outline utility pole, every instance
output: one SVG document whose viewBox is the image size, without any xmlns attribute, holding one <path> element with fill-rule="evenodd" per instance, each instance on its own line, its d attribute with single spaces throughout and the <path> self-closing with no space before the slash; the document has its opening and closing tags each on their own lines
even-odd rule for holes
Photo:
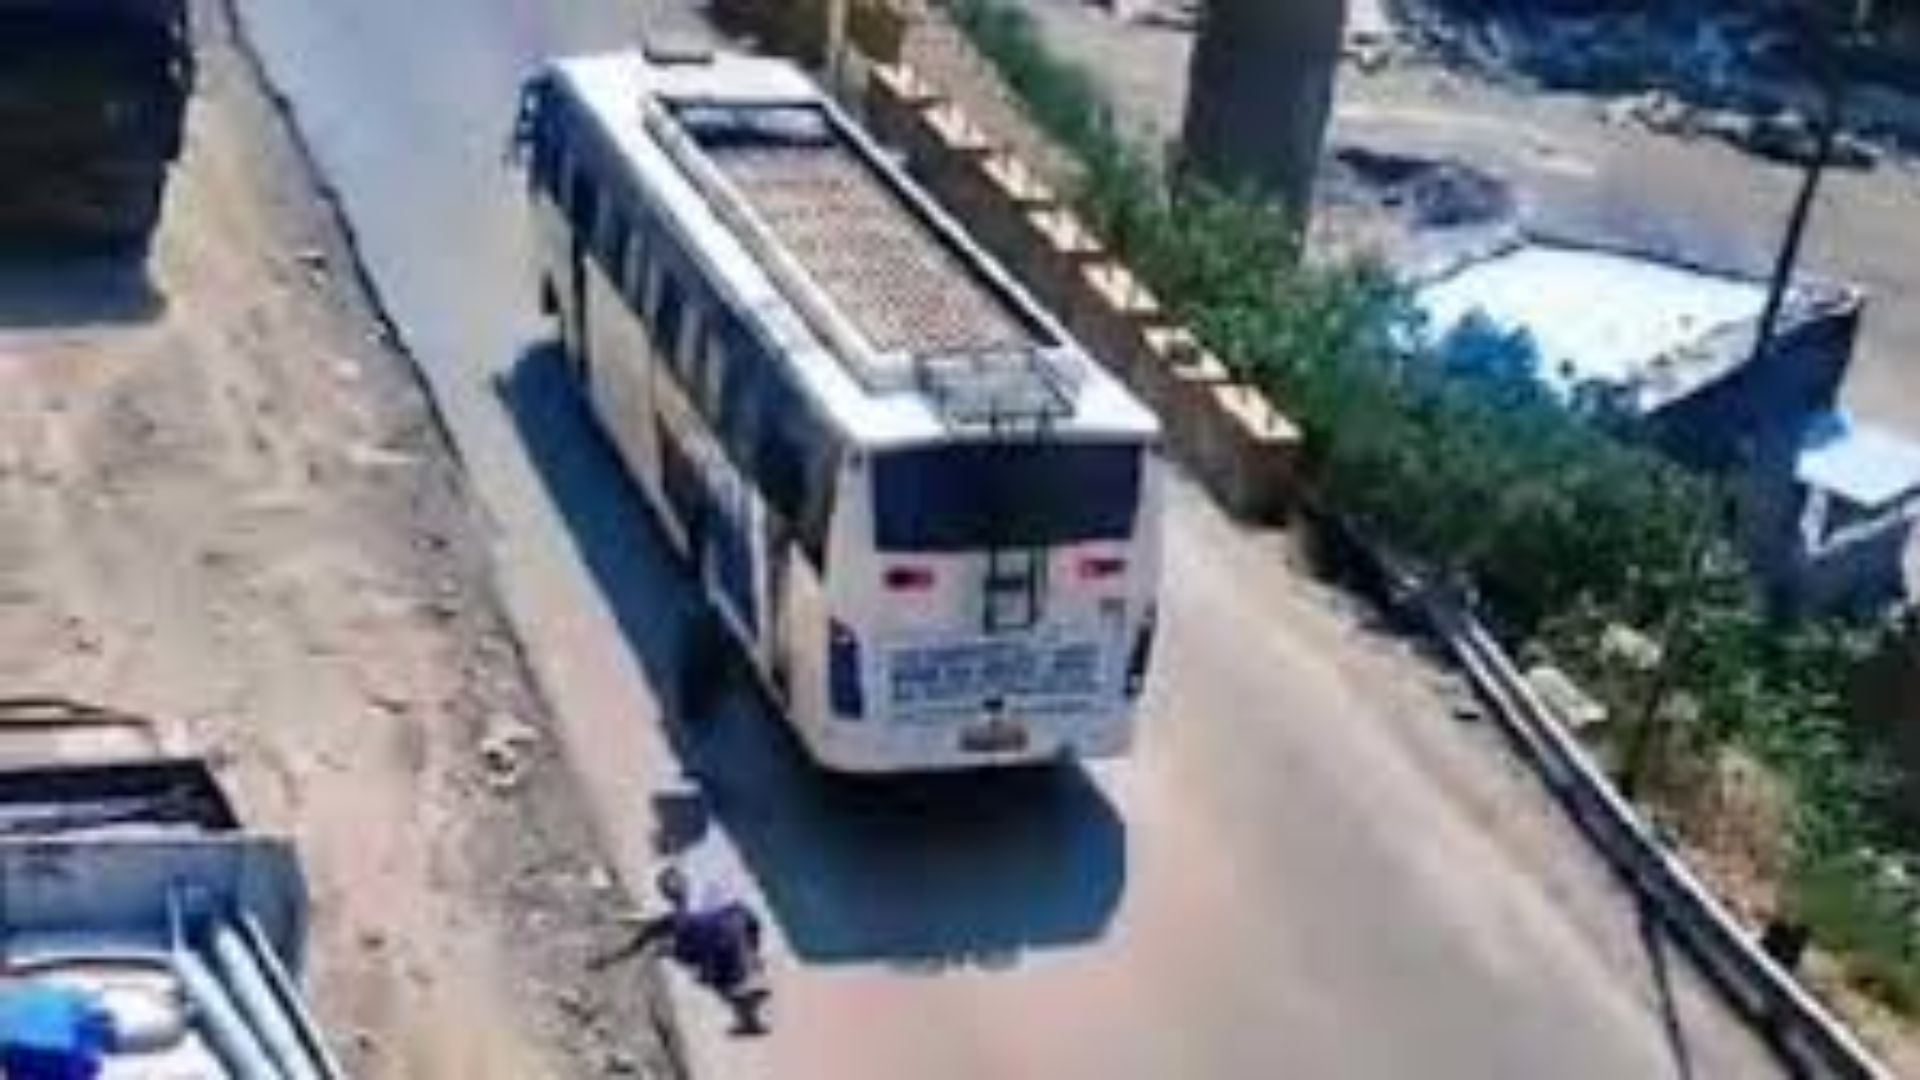
<svg viewBox="0 0 1920 1080">
<path fill-rule="evenodd" d="M 1822 107 L 1813 152 L 1806 166 L 1772 270 L 1767 296 L 1756 331 L 1749 364 L 1761 363 L 1771 349 L 1798 264 L 1811 213 L 1832 154 L 1844 113 L 1845 87 L 1836 31 L 1822 37 L 1819 54 Z M 1705 520 L 1696 528 L 1684 569 L 1686 575 L 1667 614 L 1658 643 L 1662 652 L 1622 758 L 1620 786 L 1631 799 L 1643 784 L 1653 753 L 1668 744 L 1663 730 L 1670 697 L 1688 651 L 1678 639 L 1686 635 L 1685 616 L 1707 578 L 1713 523 Z M 1870 16 L 1872 0 L 1862 0 L 1850 31 L 1856 33 Z M 1732 469 L 1737 472 L 1748 468 L 1752 439 L 1745 439 Z M 1745 527 L 1730 495 L 1724 518 L 1735 530 Z"/>
<path fill-rule="evenodd" d="M 1773 269 L 1766 302 L 1756 334 L 1751 362 L 1759 362 L 1771 346 L 1799 258 L 1804 234 L 1836 141 L 1844 107 L 1844 81 L 1840 71 L 1840 59 L 1831 41 L 1821 51 L 1822 109 L 1813 156 L 1808 162 Z"/>
<path fill-rule="evenodd" d="M 824 40 L 825 44 L 824 69 L 829 90 L 837 97 L 846 85 L 846 65 L 845 60 L 847 44 L 850 0 L 826 0 L 824 12 L 826 20 Z"/>
</svg>

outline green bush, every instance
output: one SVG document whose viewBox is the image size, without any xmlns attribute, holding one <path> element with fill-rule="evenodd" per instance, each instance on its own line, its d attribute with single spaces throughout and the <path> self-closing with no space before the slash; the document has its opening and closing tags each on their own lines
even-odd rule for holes
<svg viewBox="0 0 1920 1080">
<path fill-rule="evenodd" d="M 1891 1004 L 1920 1007 L 1920 890 L 1902 876 L 1881 873 L 1878 852 L 1897 848 L 1881 801 L 1889 787 L 1884 758 L 1846 723 L 1846 680 L 1876 643 L 1875 628 L 1828 624 L 1782 627 L 1764 615 L 1747 568 L 1721 533 L 1722 492 L 1627 438 L 1600 413 L 1567 407 L 1495 342 L 1437 357 L 1421 346 L 1424 336 L 1406 292 L 1377 266 L 1316 267 L 1301 262 L 1291 223 L 1262 201 L 1163 176 L 1151 157 L 1129 143 L 1092 77 L 1051 54 L 1027 15 L 1001 0 L 954 0 L 953 15 L 1048 133 L 1075 156 L 1082 171 L 1075 199 L 1090 222 L 1239 378 L 1260 385 L 1300 421 L 1308 436 L 1308 472 L 1318 499 L 1398 549 L 1473 582 L 1508 635 L 1542 645 L 1605 694 L 1616 716 L 1636 716 L 1643 702 L 1608 679 L 1597 647 L 1606 626 L 1660 628 L 1675 665 L 1675 690 L 1700 706 L 1698 729 L 1661 745 L 1674 754 L 1736 741 L 1771 766 L 1794 791 L 1791 880 L 1782 889 L 1791 910 Z"/>
<path fill-rule="evenodd" d="M 1913 931 L 1914 909 L 1904 882 L 1888 882 L 1885 866 L 1862 856 L 1806 865 L 1793 882 L 1793 903 L 1806 920 L 1823 931 L 1824 944 L 1848 957 L 1850 981 L 1894 1008 L 1910 1015 L 1920 1011 L 1920 944 Z"/>
</svg>

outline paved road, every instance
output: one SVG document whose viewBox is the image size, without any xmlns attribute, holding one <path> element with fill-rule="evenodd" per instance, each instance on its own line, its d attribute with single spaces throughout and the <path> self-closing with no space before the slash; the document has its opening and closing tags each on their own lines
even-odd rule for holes
<svg viewBox="0 0 1920 1080">
<path fill-rule="evenodd" d="M 1129 764 L 1059 776 L 882 788 L 834 784 L 802 768 L 792 746 L 744 693 L 689 725 L 667 726 L 649 676 L 665 667 L 688 592 L 540 348 L 523 271 L 515 192 L 499 161 L 518 77 L 543 53 L 632 38 L 636 17 L 611 2 L 544 6 L 532 0 L 239 0 L 246 23 L 358 230 L 368 268 L 432 385 L 495 530 L 504 593 L 608 843 L 629 882 L 643 871 L 656 810 L 677 821 L 685 805 L 659 796 L 686 770 L 703 776 L 726 845 L 765 897 L 782 944 L 778 1033 L 757 1043 L 727 1040 L 704 1001 L 687 1002 L 697 1063 L 711 1076 L 868 1076 L 1621 1078 L 1770 1076 L 1767 1057 L 1661 945 L 1485 731 L 1459 725 L 1420 668 L 1287 566 L 1279 541 L 1234 529 L 1186 484 L 1174 490 L 1165 637 L 1141 753 Z"/>
</svg>

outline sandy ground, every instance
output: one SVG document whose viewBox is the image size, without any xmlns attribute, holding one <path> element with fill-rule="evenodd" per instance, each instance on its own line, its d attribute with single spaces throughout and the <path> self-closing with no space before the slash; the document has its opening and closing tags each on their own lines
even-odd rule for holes
<svg viewBox="0 0 1920 1080">
<path fill-rule="evenodd" d="M 251 819 L 297 837 L 315 894 L 309 982 L 332 1042 L 357 1077 L 514 1078 L 659 1073 L 645 976 L 631 963 L 592 973 L 590 960 L 618 942 L 617 899 L 491 595 L 480 539 L 456 470 L 405 360 L 387 348 L 348 270 L 351 264 L 277 115 L 259 92 L 220 11 L 203 4 L 204 72 L 186 161 L 177 174 L 148 283 L 108 267 L 7 266 L 0 274 L 0 693 L 59 693 L 170 718 L 212 756 Z"/>
</svg>

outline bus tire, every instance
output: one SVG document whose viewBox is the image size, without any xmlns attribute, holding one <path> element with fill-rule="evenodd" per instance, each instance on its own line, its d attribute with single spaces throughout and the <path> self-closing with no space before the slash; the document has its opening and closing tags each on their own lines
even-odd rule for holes
<svg viewBox="0 0 1920 1080">
<path fill-rule="evenodd" d="M 542 275 L 539 287 L 539 310 L 542 315 L 550 318 L 556 316 L 559 311 L 559 301 L 557 291 L 550 276 Z"/>
</svg>

